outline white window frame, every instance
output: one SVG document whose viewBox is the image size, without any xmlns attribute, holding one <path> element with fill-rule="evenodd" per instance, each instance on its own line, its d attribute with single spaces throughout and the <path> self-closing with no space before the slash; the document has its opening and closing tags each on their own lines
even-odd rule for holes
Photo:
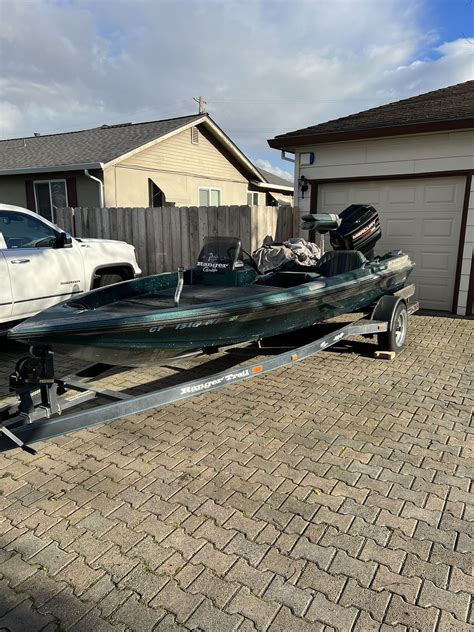
<svg viewBox="0 0 474 632">
<path fill-rule="evenodd" d="M 259 193 L 255 191 L 247 191 L 247 204 L 248 202 L 248 195 L 251 194 L 252 196 L 252 197 L 256 195 L 257 197 L 257 204 L 255 204 L 251 203 L 250 206 L 258 206 L 258 201 L 259 201 L 258 197 Z"/>
<path fill-rule="evenodd" d="M 219 203 L 216 207 L 224 205 L 222 203 L 222 189 L 214 187 L 198 187 L 198 208 L 200 205 L 200 192 L 203 191 L 208 191 L 209 193 L 209 203 L 211 199 L 211 194 L 210 196 L 211 191 L 218 191 L 219 193 Z"/>
<path fill-rule="evenodd" d="M 193 127 L 191 127 L 191 143 L 196 145 L 199 144 L 199 129 L 195 126 Z M 196 140 L 193 139 L 196 138 Z"/>
<path fill-rule="evenodd" d="M 67 187 L 66 179 L 50 179 L 48 180 L 33 180 L 33 187 L 35 202 L 35 212 L 39 215 L 38 203 L 36 189 L 36 184 L 48 183 L 49 187 L 49 193 L 51 212 L 51 221 L 55 224 L 55 211 L 54 207 L 52 203 L 51 188 L 51 182 L 63 182 L 64 184 L 66 200 L 66 206 L 69 206 Z"/>
</svg>

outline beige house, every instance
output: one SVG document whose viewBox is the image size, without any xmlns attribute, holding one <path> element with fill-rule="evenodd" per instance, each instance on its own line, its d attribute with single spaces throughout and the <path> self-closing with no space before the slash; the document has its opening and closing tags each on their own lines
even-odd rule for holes
<svg viewBox="0 0 474 632">
<path fill-rule="evenodd" d="M 100 127 L 82 131 L 0 141 L 0 201 L 27 207 L 53 219 L 55 207 L 73 206 L 90 207 L 207 206 L 252 204 L 257 205 L 292 203 L 293 184 L 266 172 L 259 171 L 206 113 L 184 117 L 138 124 L 104 125 Z"/>
<path fill-rule="evenodd" d="M 465 314 L 473 314 L 474 280 L 474 185 L 472 177 L 474 170 L 474 80 L 275 137 L 269 141 L 270 146 L 295 155 L 295 204 L 304 212 L 339 212 L 352 203 L 371 203 L 381 213 L 382 239 L 378 246 L 379 252 L 400 248 L 414 258 L 417 267 L 411 277 L 417 287 L 417 295 L 423 308 Z"/>
</svg>

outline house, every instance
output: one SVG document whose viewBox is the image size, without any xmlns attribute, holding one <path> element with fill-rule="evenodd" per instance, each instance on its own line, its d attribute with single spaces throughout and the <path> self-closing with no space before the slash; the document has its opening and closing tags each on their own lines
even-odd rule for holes
<svg viewBox="0 0 474 632">
<path fill-rule="evenodd" d="M 372 203 L 381 215 L 383 237 L 378 250 L 401 249 L 413 256 L 417 266 L 411 277 L 417 286 L 417 295 L 423 308 L 472 315 L 474 288 L 473 244 L 474 237 L 474 80 L 463 83 L 371 109 L 366 111 L 280 135 L 268 141 L 271 147 L 295 154 L 295 182 L 299 182 L 294 204 L 304 212 L 339 212 L 352 203 Z"/>
<path fill-rule="evenodd" d="M 0 201 L 26 207 L 54 220 L 54 208 L 68 206 L 94 207 L 207 206 L 256 204 L 264 205 L 273 194 L 272 200 L 292 195 L 293 184 L 285 181 L 277 182 L 271 174 L 260 172 L 206 113 L 176 118 L 135 124 L 106 125 L 88 130 L 0 141 Z"/>
<path fill-rule="evenodd" d="M 267 206 L 293 206 L 293 183 L 289 181 L 263 169 L 259 168 L 260 172 L 265 179 L 267 183 L 261 183 L 259 188 L 266 188 L 267 191 L 264 203 Z M 254 205 L 260 204 L 260 202 L 253 204 L 253 202 L 256 198 L 251 197 L 256 194 L 249 192 L 247 204 Z"/>
</svg>

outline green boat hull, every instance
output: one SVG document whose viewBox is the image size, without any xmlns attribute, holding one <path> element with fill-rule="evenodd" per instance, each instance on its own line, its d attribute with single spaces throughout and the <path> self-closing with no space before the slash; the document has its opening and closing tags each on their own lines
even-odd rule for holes
<svg viewBox="0 0 474 632">
<path fill-rule="evenodd" d="M 91 292 L 48 309 L 11 330 L 9 336 L 28 345 L 47 346 L 54 351 L 88 361 L 124 366 L 139 366 L 165 363 L 172 359 L 198 352 L 260 339 L 298 330 L 341 314 L 362 310 L 385 294 L 391 294 L 403 287 L 414 265 L 405 254 L 380 262 L 372 263 L 364 268 L 330 277 L 321 277 L 315 274 L 284 272 L 262 278 L 249 277 L 255 282 L 225 286 L 193 283 L 191 270 L 185 273 L 183 292 L 178 306 L 174 306 L 174 293 L 178 280 L 178 273 L 167 273 L 126 282 Z M 249 272 L 243 269 L 238 279 Z"/>
</svg>

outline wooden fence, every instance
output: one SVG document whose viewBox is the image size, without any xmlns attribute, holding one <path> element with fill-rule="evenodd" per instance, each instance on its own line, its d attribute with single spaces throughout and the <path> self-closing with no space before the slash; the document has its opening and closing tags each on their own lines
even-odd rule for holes
<svg viewBox="0 0 474 632">
<path fill-rule="evenodd" d="M 87 237 L 123 240 L 135 246 L 139 263 L 144 275 L 176 270 L 179 265 L 189 267 L 194 264 L 204 238 L 209 235 L 236 236 L 241 238 L 243 247 L 247 252 L 251 252 L 261 245 L 265 237 L 269 236 L 277 241 L 282 241 L 298 234 L 299 222 L 299 211 L 291 207 L 239 206 L 217 207 L 112 208 L 71 208 L 57 209 L 55 221 L 58 225 L 76 237 Z"/>
</svg>

